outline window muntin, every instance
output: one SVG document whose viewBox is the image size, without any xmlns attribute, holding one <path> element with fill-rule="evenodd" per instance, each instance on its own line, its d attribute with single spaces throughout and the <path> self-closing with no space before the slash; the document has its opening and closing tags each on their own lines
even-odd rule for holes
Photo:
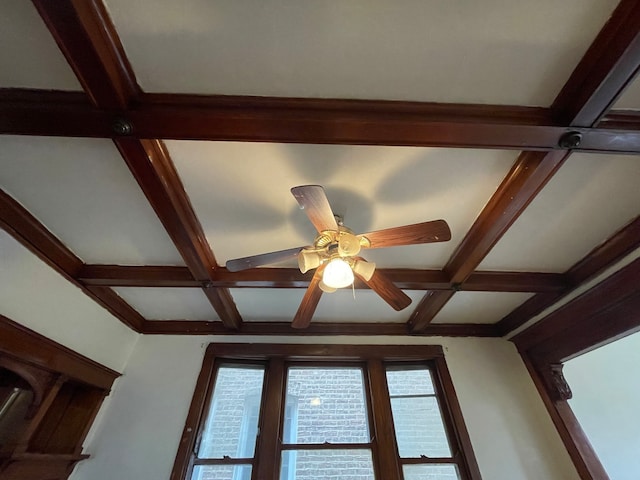
<svg viewBox="0 0 640 480">
<path fill-rule="evenodd" d="M 230 368 L 247 367 L 264 369 L 264 391 L 254 397 L 261 400 L 251 417 L 258 417 L 257 444 L 254 458 L 240 458 L 245 440 L 237 440 L 237 457 L 199 458 L 194 454 L 202 445 L 195 440 L 191 454 L 180 446 L 172 478 L 188 478 L 192 480 L 255 480 L 259 479 L 301 480 L 323 478 L 335 474 L 342 480 L 419 480 L 437 478 L 444 480 L 479 480 L 480 476 L 444 360 L 441 347 L 349 346 L 348 350 L 341 346 L 299 345 L 218 344 L 208 349 L 198 383 L 181 446 L 189 435 L 191 425 L 201 425 L 198 431 L 204 431 L 213 407 L 213 385 L 207 389 L 206 385 L 215 382 L 217 370 L 223 366 Z M 356 384 L 360 390 L 360 418 L 366 418 L 366 441 L 362 443 L 333 443 L 341 440 L 336 432 L 320 435 L 316 433 L 300 435 L 300 403 L 322 405 L 322 395 L 318 395 L 317 382 L 307 381 L 291 389 L 290 373 L 304 370 L 327 374 L 342 370 L 358 372 Z M 394 430 L 394 415 L 392 403 L 405 402 L 412 399 L 432 402 L 429 406 L 431 412 L 439 412 L 442 416 L 435 431 L 439 433 L 438 448 L 451 452 L 446 456 L 434 456 L 434 451 L 418 456 L 416 452 L 399 447 Z M 410 391 L 403 394 L 401 376 L 413 376 Z M 306 458 L 324 461 L 323 467 L 305 468 Z M 242 426 L 236 430 L 240 436 L 251 436 L 250 429 Z M 245 416 L 244 424 L 256 423 Z M 250 402 L 245 399 L 245 411 Z"/>
</svg>

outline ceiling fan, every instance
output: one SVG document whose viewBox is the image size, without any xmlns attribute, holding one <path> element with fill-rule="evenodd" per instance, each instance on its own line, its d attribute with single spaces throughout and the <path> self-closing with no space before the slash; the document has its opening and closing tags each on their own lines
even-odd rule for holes
<svg viewBox="0 0 640 480">
<path fill-rule="evenodd" d="M 315 267 L 316 270 L 292 323 L 293 328 L 304 328 L 308 326 L 323 292 L 329 293 L 353 284 L 355 275 L 396 310 L 402 310 L 411 303 L 411 299 L 387 277 L 375 269 L 375 263 L 368 262 L 359 256 L 361 249 L 397 246 L 448 241 L 452 236 L 448 225 L 443 219 L 381 230 L 357 235 L 342 224 L 341 218 L 333 213 L 323 187 L 318 185 L 304 185 L 291 188 L 292 193 L 319 234 L 311 245 L 234 259 L 226 262 L 226 267 L 229 271 L 234 272 L 297 258 L 299 267 L 303 274 Z"/>
</svg>

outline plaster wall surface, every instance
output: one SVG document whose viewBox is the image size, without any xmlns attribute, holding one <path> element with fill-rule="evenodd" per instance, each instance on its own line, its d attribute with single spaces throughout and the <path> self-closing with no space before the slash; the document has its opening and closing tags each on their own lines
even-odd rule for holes
<svg viewBox="0 0 640 480">
<path fill-rule="evenodd" d="M 350 344 L 441 344 L 445 349 L 445 354 L 483 478 L 493 480 L 571 480 L 579 478 L 521 360 L 512 344 L 501 339 L 448 338 L 359 337 L 271 337 L 141 336 L 124 371 L 85 444 L 85 450 L 92 457 L 79 464 L 71 480 L 111 480 L 115 478 L 143 480 L 169 478 L 178 444 L 206 347 L 211 342 L 343 343 Z"/>
</svg>

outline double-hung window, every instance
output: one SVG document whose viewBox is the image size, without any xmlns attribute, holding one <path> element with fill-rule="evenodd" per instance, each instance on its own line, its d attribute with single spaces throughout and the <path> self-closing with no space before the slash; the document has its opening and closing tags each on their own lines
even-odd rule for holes
<svg viewBox="0 0 640 480">
<path fill-rule="evenodd" d="M 178 480 L 474 480 L 480 477 L 440 346 L 338 346 L 243 344 L 213 344 L 208 349 L 196 389 L 171 478 Z"/>
</svg>

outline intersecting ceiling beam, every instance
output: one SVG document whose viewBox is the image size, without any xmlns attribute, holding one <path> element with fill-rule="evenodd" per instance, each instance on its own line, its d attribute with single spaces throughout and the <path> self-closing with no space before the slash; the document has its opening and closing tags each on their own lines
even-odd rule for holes
<svg viewBox="0 0 640 480">
<path fill-rule="evenodd" d="M 587 51 L 552 105 L 553 116 L 561 123 L 579 127 L 589 127 L 595 125 L 609 110 L 636 75 L 640 66 L 640 3 L 636 0 L 622 0 Z"/>
<path fill-rule="evenodd" d="M 83 265 L 78 274 L 78 278 L 88 285 L 134 287 L 201 287 L 203 282 L 195 280 L 186 267 L 168 266 Z M 512 292 L 553 292 L 564 291 L 567 287 L 563 274 L 532 272 L 518 272 L 476 271 L 459 287 L 461 291 Z M 311 276 L 310 272 L 303 274 L 296 268 L 260 268 L 231 273 L 225 268 L 221 267 L 216 270 L 214 279 L 209 282 L 212 286 L 234 288 L 308 288 Z M 441 270 L 428 270 L 380 268 L 378 270 L 400 288 L 411 290 L 449 290 L 454 288 Z M 354 288 L 359 289 L 369 288 L 362 282 L 356 281 Z"/>
<path fill-rule="evenodd" d="M 333 144 L 396 145 L 541 150 L 545 151 L 557 149 L 559 140 L 568 130 L 569 124 L 553 123 L 550 109 L 533 107 L 444 104 L 385 101 L 206 96 L 197 97 L 171 94 L 139 96 L 130 108 L 114 110 L 95 108 L 84 93 L 20 89 L 0 89 L 0 133 L 13 134 L 110 138 L 123 135 L 117 131 L 123 119 L 131 126 L 128 138 L 145 138 L 223 140 Z M 629 113 L 615 115 L 595 128 L 576 128 L 583 136 L 577 151 L 624 153 L 640 152 L 640 122 Z"/>
<path fill-rule="evenodd" d="M 118 319 L 135 331 L 141 332 L 143 328 L 144 318 L 119 297 L 110 288 L 88 286 L 77 280 L 76 276 L 83 266 L 83 262 L 61 242 L 21 205 L 15 200 L 0 189 L 0 226 L 10 234 L 24 246 L 90 297 L 105 308 Z M 108 291 L 112 292 L 112 296 Z"/>
<path fill-rule="evenodd" d="M 107 110 L 125 109 L 140 91 L 117 34 L 101 0 L 33 0 L 36 7 L 95 107 Z M 114 139 L 116 145 L 195 278 L 201 281 L 211 280 L 217 264 L 168 154 L 160 142 L 130 138 Z M 228 290 L 204 285 L 203 290 L 226 328 L 237 329 L 242 320 Z"/>
<path fill-rule="evenodd" d="M 553 103 L 552 110 L 556 119 L 568 125 L 591 126 L 604 116 L 613 103 L 633 79 L 640 64 L 640 4 L 636 1 L 622 0 L 610 19 L 596 38 Z M 525 151 L 521 156 L 451 257 L 444 269 L 453 284 L 462 283 L 478 265 L 508 228 L 519 216 L 571 153 L 570 149 L 568 153 L 552 152 L 545 153 Z M 422 300 L 410 318 L 411 331 L 419 331 L 428 325 L 454 294 L 454 291 L 430 291 Z M 630 14 L 636 18 L 629 19 Z"/>
<path fill-rule="evenodd" d="M 140 92 L 135 77 L 116 32 L 103 3 L 99 0 L 32 0 L 35 6 L 77 77 L 80 83 L 95 105 L 108 109 L 125 109 Z"/>
<path fill-rule="evenodd" d="M 469 277 L 495 244 L 526 208 L 537 194 L 561 166 L 569 153 L 562 151 L 548 153 L 536 152 L 523 152 L 456 249 L 443 269 L 453 285 L 463 284 Z M 419 332 L 425 328 L 454 294 L 454 289 L 445 291 L 432 291 L 425 295 L 413 313 L 409 321 L 413 332 Z"/>
<path fill-rule="evenodd" d="M 215 278 L 214 272 L 217 267 L 217 263 L 176 171 L 162 142 L 153 140 L 115 139 L 115 143 L 125 161 L 188 267 L 195 280 L 202 282 L 209 282 Z M 227 328 L 237 329 L 241 323 L 240 315 L 228 290 L 207 284 L 202 289 Z"/>
</svg>

